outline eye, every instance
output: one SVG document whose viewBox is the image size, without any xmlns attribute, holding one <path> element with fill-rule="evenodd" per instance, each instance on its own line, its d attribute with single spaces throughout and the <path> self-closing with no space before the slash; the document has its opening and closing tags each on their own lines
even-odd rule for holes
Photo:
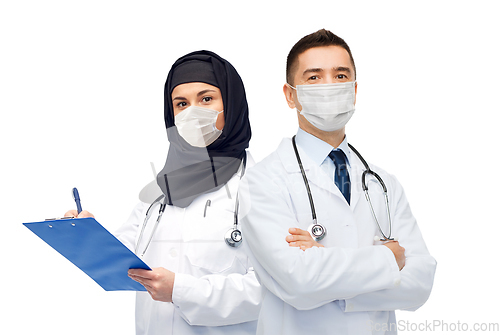
<svg viewBox="0 0 500 335">
<path fill-rule="evenodd" d="M 312 76 L 307 79 L 309 80 L 313 80 L 313 81 L 318 79 L 318 76 Z"/>
<path fill-rule="evenodd" d="M 210 96 L 206 96 L 202 98 L 202 102 L 206 103 L 210 103 L 208 102 L 212 101 L 213 98 Z"/>
<path fill-rule="evenodd" d="M 347 79 L 349 78 L 344 74 L 339 74 L 338 76 L 337 74 L 337 78 L 342 80 Z"/>
<path fill-rule="evenodd" d="M 182 101 L 178 103 L 175 105 L 179 108 L 182 108 L 186 106 L 187 104 L 186 102 Z"/>
</svg>

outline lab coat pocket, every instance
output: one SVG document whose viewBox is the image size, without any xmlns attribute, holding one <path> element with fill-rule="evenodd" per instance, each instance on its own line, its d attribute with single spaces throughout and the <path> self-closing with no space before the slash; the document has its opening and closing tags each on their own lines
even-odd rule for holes
<svg viewBox="0 0 500 335">
<path fill-rule="evenodd" d="M 231 229 L 234 225 L 234 203 L 227 201 L 219 201 L 208 208 L 205 216 L 197 219 L 189 229 L 191 231 L 184 231 L 186 251 L 186 256 L 190 264 L 194 267 L 193 271 L 200 275 L 203 275 L 230 272 L 235 272 L 236 268 L 244 267 L 240 263 L 236 258 L 236 251 L 225 243 L 224 237 L 227 231 Z"/>
</svg>

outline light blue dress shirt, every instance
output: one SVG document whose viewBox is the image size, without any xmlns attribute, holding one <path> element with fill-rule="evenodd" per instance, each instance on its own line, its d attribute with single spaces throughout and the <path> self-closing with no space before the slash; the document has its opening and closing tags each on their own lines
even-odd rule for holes
<svg viewBox="0 0 500 335">
<path fill-rule="evenodd" d="M 347 158 L 347 166 L 349 174 L 350 172 L 350 152 L 347 141 L 347 137 L 345 137 L 341 144 L 336 148 L 299 128 L 296 135 L 296 142 L 299 147 L 306 152 L 310 159 L 326 173 L 330 178 L 332 182 L 334 181 L 335 165 L 329 155 L 332 150 L 342 150 Z"/>
</svg>

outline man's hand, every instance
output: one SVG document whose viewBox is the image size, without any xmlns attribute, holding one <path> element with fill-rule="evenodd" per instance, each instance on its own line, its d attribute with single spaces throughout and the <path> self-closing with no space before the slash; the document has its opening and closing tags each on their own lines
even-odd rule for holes
<svg viewBox="0 0 500 335">
<path fill-rule="evenodd" d="M 152 271 L 148 270 L 140 269 L 130 269 L 128 272 L 129 277 L 143 285 L 151 296 L 153 300 L 167 302 L 172 302 L 172 295 L 175 277 L 175 273 L 168 270 L 164 268 L 153 268 Z"/>
<path fill-rule="evenodd" d="M 405 258 L 406 260 L 405 253 L 405 249 L 399 245 L 399 242 L 395 241 L 392 241 L 385 243 L 384 246 L 388 247 L 393 253 L 396 259 L 396 261 L 399 267 L 400 271 L 404 268 L 405 264 Z"/>
<path fill-rule="evenodd" d="M 297 228 L 290 228 L 289 231 L 290 235 L 286 236 L 286 241 L 288 242 L 290 247 L 300 247 L 301 250 L 305 250 L 314 246 L 319 247 L 325 247 L 322 245 L 315 241 L 314 240 L 308 231 Z"/>
<path fill-rule="evenodd" d="M 68 210 L 64 215 L 64 217 L 68 217 L 81 218 L 91 217 L 94 218 L 94 215 L 91 213 L 85 210 L 82 210 L 79 215 L 77 211 L 78 210 Z"/>
</svg>

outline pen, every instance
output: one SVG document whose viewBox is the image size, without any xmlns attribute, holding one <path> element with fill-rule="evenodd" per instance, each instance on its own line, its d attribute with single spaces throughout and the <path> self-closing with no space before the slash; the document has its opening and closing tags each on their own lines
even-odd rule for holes
<svg viewBox="0 0 500 335">
<path fill-rule="evenodd" d="M 212 200 L 208 199 L 205 206 L 204 213 L 204 217 L 206 217 L 207 206 L 210 206 L 211 205 L 211 201 Z"/>
<path fill-rule="evenodd" d="M 80 197 L 77 188 L 73 188 L 73 197 L 76 203 L 77 209 L 79 215 L 82 210 L 80 199 Z"/>
</svg>

